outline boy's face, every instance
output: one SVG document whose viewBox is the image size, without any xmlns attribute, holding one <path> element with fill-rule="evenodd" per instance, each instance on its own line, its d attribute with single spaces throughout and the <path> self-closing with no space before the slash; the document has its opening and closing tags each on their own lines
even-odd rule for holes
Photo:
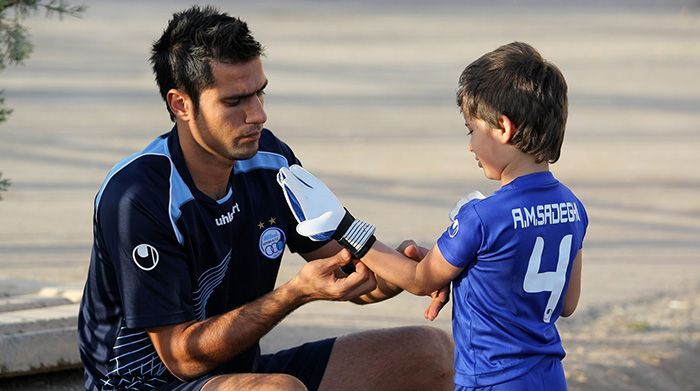
<svg viewBox="0 0 700 391">
<path fill-rule="evenodd" d="M 503 171 L 507 164 L 506 153 L 507 143 L 503 145 L 501 129 L 494 128 L 483 120 L 470 117 L 464 112 L 465 125 L 469 131 L 470 139 L 468 150 L 474 154 L 479 167 L 483 169 L 485 176 L 489 179 L 496 180 L 500 180 Z"/>
</svg>

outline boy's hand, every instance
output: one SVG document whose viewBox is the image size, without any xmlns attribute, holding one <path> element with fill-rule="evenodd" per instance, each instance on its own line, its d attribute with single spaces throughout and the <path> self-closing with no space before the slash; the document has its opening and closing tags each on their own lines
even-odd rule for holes
<svg viewBox="0 0 700 391">
<path fill-rule="evenodd" d="M 283 167 L 278 171 L 277 180 L 282 188 L 289 207 L 299 223 L 296 229 L 299 234 L 317 241 L 334 239 L 353 254 L 357 259 L 362 258 L 376 240 L 374 236 L 375 227 L 368 223 L 356 219 L 347 211 L 329 188 L 319 179 L 298 165 L 293 165 L 289 168 Z"/>
<path fill-rule="evenodd" d="M 449 213 L 449 217 L 451 221 L 455 221 L 454 220 L 456 216 L 463 205 L 474 199 L 483 199 L 486 197 L 480 192 L 475 190 L 468 194 L 467 196 L 460 199 L 455 206 Z"/>
<path fill-rule="evenodd" d="M 432 292 L 430 296 L 432 300 L 431 302 L 424 312 L 424 317 L 432 322 L 436 318 L 443 307 L 449 302 L 450 290 L 449 283 L 448 285 L 436 291 Z M 427 254 L 429 250 L 426 248 L 419 246 L 412 240 L 405 240 L 400 244 L 396 250 L 402 253 L 407 257 L 419 263 Z"/>
<path fill-rule="evenodd" d="M 436 318 L 443 307 L 449 302 L 450 294 L 450 286 L 448 285 L 440 289 L 431 293 L 431 297 L 432 301 L 428 307 L 424 312 L 424 317 L 432 322 Z"/>
</svg>

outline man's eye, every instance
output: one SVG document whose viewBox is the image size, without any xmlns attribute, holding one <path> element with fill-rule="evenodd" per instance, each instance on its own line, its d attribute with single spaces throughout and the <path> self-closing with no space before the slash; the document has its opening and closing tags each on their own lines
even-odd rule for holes
<svg viewBox="0 0 700 391">
<path fill-rule="evenodd" d="M 259 91 L 257 93 L 258 96 L 262 96 L 266 95 L 265 91 L 263 90 Z"/>
<path fill-rule="evenodd" d="M 471 136 L 473 132 L 473 130 L 472 130 L 468 128 L 467 127 L 468 132 L 467 133 L 468 136 Z"/>
<path fill-rule="evenodd" d="M 227 101 L 226 104 L 227 106 L 232 107 L 238 106 L 240 104 L 240 100 L 235 100 L 231 101 Z"/>
</svg>

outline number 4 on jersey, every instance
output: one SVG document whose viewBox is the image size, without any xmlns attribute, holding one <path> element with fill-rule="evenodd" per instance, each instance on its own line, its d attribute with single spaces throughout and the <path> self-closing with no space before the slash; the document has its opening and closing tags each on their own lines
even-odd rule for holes
<svg viewBox="0 0 700 391">
<path fill-rule="evenodd" d="M 559 301 L 566 282 L 566 275 L 570 260 L 570 255 L 572 240 L 572 235 L 568 234 L 562 238 L 559 247 L 559 253 L 556 271 L 539 273 L 541 262 L 542 254 L 544 247 L 544 239 L 541 237 L 537 237 L 532 253 L 530 257 L 526 274 L 523 283 L 523 290 L 528 293 L 551 292 L 547 304 L 543 316 L 544 323 L 550 323 L 551 317 Z"/>
</svg>

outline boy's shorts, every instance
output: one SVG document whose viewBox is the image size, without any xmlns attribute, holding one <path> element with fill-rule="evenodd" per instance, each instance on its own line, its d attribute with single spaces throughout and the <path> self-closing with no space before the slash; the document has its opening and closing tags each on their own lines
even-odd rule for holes
<svg viewBox="0 0 700 391">
<path fill-rule="evenodd" d="M 455 384 L 455 391 L 541 391 L 566 391 L 567 387 L 563 368 L 560 358 L 549 357 L 544 359 L 533 368 L 527 374 L 506 382 L 490 386 L 480 387 L 466 387 Z"/>
<path fill-rule="evenodd" d="M 318 389 L 323 376 L 336 338 L 327 339 L 308 343 L 273 354 L 262 355 L 259 359 L 257 370 L 253 373 L 281 373 L 293 376 L 303 382 L 309 391 Z M 169 384 L 163 389 L 171 391 L 199 391 L 210 380 L 214 377 L 222 374 L 212 373 L 187 383 L 178 382 Z"/>
</svg>

